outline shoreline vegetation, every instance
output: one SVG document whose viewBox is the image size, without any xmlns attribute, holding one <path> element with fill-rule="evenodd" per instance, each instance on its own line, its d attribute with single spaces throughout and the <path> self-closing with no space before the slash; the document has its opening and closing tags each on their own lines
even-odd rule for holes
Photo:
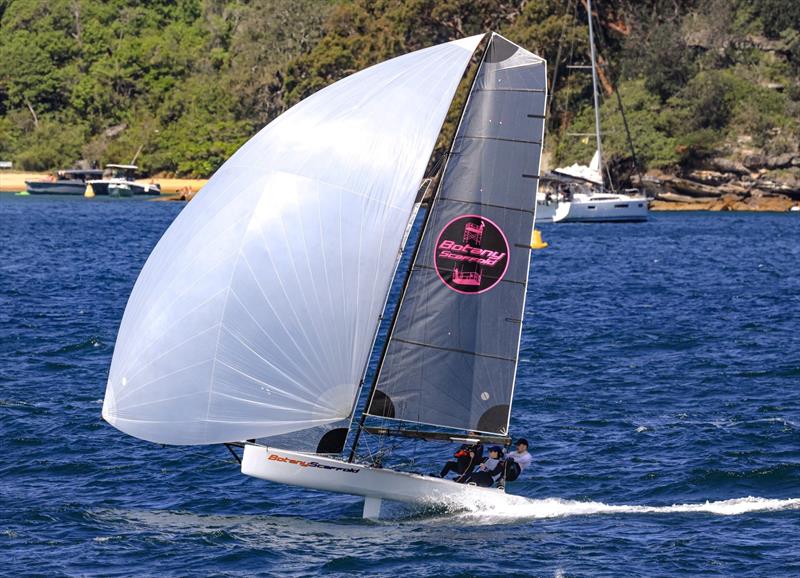
<svg viewBox="0 0 800 578">
<path fill-rule="evenodd" d="M 40 172 L 77 166 L 98 166 L 133 158 L 145 175 L 171 175 L 170 179 L 155 177 L 165 191 L 194 190 L 197 179 L 207 178 L 251 136 L 292 105 L 345 76 L 391 57 L 492 29 L 547 59 L 553 91 L 549 104 L 545 149 L 550 168 L 588 162 L 594 153 L 591 75 L 580 69 L 589 59 L 586 2 L 558 0 L 280 0 L 198 0 L 131 2 L 124 0 L 0 0 L 0 160 L 13 161 L 16 171 Z M 783 210 L 800 205 L 800 3 L 796 0 L 602 0 L 593 4 L 598 56 L 604 155 L 614 186 L 644 188 L 655 200 L 653 210 Z M 469 87 L 464 81 L 454 100 L 435 151 L 436 160 L 446 152 Z"/>
</svg>

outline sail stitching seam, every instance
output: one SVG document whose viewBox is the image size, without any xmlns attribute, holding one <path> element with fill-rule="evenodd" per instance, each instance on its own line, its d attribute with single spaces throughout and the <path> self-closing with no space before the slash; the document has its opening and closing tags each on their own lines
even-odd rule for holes
<svg viewBox="0 0 800 578">
<path fill-rule="evenodd" d="M 439 346 L 434 344 L 418 342 L 396 337 L 394 341 L 422 347 L 429 347 L 435 349 L 469 355 L 494 359 L 502 361 L 514 362 L 514 359 L 496 355 L 476 352 L 454 348 Z"/>
<path fill-rule="evenodd" d="M 473 204 L 505 210 L 528 213 L 533 215 L 535 211 L 531 210 L 522 208 L 486 203 L 482 201 L 473 200 L 459 199 L 448 197 L 444 197 L 440 200 L 445 201 L 449 201 L 467 204 Z"/>
<path fill-rule="evenodd" d="M 543 143 L 536 141 L 532 141 L 513 139 L 509 138 L 488 136 L 468 135 L 463 135 L 458 138 L 463 139 L 470 139 L 493 140 L 507 142 L 511 142 L 523 144 L 541 145 Z"/>
</svg>

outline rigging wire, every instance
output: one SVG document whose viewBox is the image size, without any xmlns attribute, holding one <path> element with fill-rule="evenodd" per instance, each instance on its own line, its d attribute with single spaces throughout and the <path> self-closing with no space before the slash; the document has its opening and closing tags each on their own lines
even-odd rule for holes
<svg viewBox="0 0 800 578">
<path fill-rule="evenodd" d="M 555 95 L 555 88 L 557 81 L 560 61 L 564 38 L 566 34 L 567 27 L 565 18 L 559 38 L 558 47 L 553 72 L 552 83 L 551 81 L 548 103 L 546 113 L 546 117 L 550 118 L 550 111 Z M 566 0 L 566 5 L 565 16 L 567 15 L 574 0 Z"/>
<path fill-rule="evenodd" d="M 622 119 L 627 141 L 633 162 L 633 167 L 639 179 L 639 185 L 643 187 L 643 175 L 634 144 L 623 102 L 618 86 L 620 82 L 614 82 L 611 86 L 616 98 L 617 103 Z M 597 6 L 598 18 L 598 50 L 602 47 L 606 47 L 607 45 L 604 32 L 602 26 L 599 26 L 599 6 Z M 607 61 L 605 66 L 611 78 L 618 79 L 624 78 L 624 60 L 618 74 L 614 74 L 615 70 Z"/>
<path fill-rule="evenodd" d="M 564 86 L 564 97 L 561 103 L 561 119 L 559 123 L 559 143 L 561 143 L 569 128 L 570 123 L 569 114 L 569 110 L 572 90 L 571 75 L 571 69 L 567 67 L 563 84 Z M 565 17 L 571 9 L 573 22 L 577 19 L 577 4 L 571 0 L 567 0 L 565 12 Z M 570 37 L 569 54 L 566 62 L 573 62 L 575 50 L 575 36 Z M 558 146 L 556 149 L 555 161 L 556 165 L 561 163 L 561 155 L 562 147 Z M 563 28 L 565 32 L 569 21 L 565 18 Z"/>
</svg>

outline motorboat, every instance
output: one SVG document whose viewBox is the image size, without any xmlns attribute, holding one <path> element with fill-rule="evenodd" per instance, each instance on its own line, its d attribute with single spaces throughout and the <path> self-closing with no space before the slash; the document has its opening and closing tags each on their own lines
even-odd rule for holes
<svg viewBox="0 0 800 578">
<path fill-rule="evenodd" d="M 142 183 L 135 181 L 137 165 L 107 164 L 102 179 L 89 180 L 87 184 L 91 185 L 94 195 L 107 195 L 111 197 L 131 197 L 137 195 L 161 195 L 160 185 L 156 183 Z"/>
<path fill-rule="evenodd" d="M 61 195 L 83 195 L 86 189 L 88 181 L 101 177 L 104 171 L 97 169 L 66 169 L 57 171 L 49 180 L 39 181 L 25 181 L 27 193 L 34 194 Z"/>
</svg>

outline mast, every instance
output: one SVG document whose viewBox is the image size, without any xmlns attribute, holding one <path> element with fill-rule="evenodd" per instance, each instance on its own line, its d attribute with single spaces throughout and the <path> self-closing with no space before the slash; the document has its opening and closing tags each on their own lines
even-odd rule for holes
<svg viewBox="0 0 800 578">
<path fill-rule="evenodd" d="M 595 122 L 596 149 L 598 154 L 598 165 L 599 171 L 602 177 L 603 165 L 603 158 L 601 136 L 600 115 L 596 58 L 592 17 L 592 7 L 591 0 L 586 0 L 587 11 L 589 30 L 589 36 L 592 76 L 592 86 Z"/>
<path fill-rule="evenodd" d="M 430 200 L 416 244 L 413 255 L 408 267 L 400 294 L 387 334 L 369 392 L 350 451 L 348 462 L 352 462 L 368 415 L 368 411 L 373 401 L 377 387 L 378 381 L 399 314 L 408 286 L 414 266 L 419 253 L 436 199 L 443 183 L 443 179 L 441 178 Z M 447 157 L 441 170 L 441 176 L 446 171 L 455 142 L 460 127 L 477 79 L 480 68 L 486 56 L 491 39 L 491 35 L 471 83 L 470 88 L 459 118 L 459 122 L 448 149 Z"/>
</svg>

